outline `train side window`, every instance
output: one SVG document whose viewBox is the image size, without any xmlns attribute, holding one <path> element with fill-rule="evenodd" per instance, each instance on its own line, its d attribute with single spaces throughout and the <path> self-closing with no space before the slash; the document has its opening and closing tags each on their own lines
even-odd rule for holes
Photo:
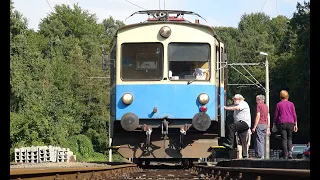
<svg viewBox="0 0 320 180">
<path fill-rule="evenodd" d="M 194 79 L 206 81 L 210 79 L 210 51 L 210 45 L 206 43 L 170 43 L 168 47 L 169 74 L 169 79 L 172 80 L 194 80 Z"/>
<path fill-rule="evenodd" d="M 219 68 L 220 70 L 220 54 L 219 52 L 220 50 L 218 46 L 216 46 L 215 49 L 215 55 L 216 69 L 215 75 L 216 79 L 215 77 L 216 82 L 219 82 L 220 73 Z"/>
<path fill-rule="evenodd" d="M 110 83 L 112 86 L 115 82 L 116 76 L 115 68 L 116 70 L 116 65 L 115 61 L 111 61 L 110 66 Z M 113 48 L 110 55 L 111 55 L 111 58 L 112 60 L 116 60 L 116 48 Z"/>
</svg>

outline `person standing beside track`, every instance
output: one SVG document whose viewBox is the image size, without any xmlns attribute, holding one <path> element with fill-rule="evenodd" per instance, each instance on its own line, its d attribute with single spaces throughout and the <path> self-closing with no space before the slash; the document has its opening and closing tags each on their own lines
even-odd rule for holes
<svg viewBox="0 0 320 180">
<path fill-rule="evenodd" d="M 290 101 L 287 99 L 289 99 L 289 95 L 287 91 L 283 89 L 280 93 L 280 97 L 281 101 L 277 103 L 276 110 L 275 109 L 274 121 L 273 126 L 280 130 L 281 134 L 282 146 L 283 157 L 287 159 L 287 158 L 292 159 L 292 146 L 293 148 L 292 141 L 292 133 L 298 131 L 297 121 L 297 117 L 294 104 Z"/>
<path fill-rule="evenodd" d="M 265 157 L 265 152 L 266 134 L 267 136 L 270 132 L 269 115 L 268 106 L 264 103 L 265 99 L 265 96 L 263 95 L 257 95 L 256 98 L 257 107 L 256 108 L 256 116 L 254 125 L 251 132 L 255 134 L 255 139 L 254 144 L 256 157 L 259 158 L 264 159 Z"/>
<path fill-rule="evenodd" d="M 251 119 L 250 108 L 248 104 L 244 99 L 242 95 L 238 94 L 237 94 L 232 98 L 234 102 L 234 105 L 230 106 L 224 106 L 225 111 L 226 110 L 230 110 L 234 111 L 233 117 L 234 119 L 234 123 L 230 124 L 227 128 L 227 133 L 226 142 L 222 143 L 222 145 L 230 149 L 233 149 L 234 140 L 235 134 L 235 132 L 237 132 L 242 145 L 242 156 L 243 158 L 247 158 L 247 151 L 248 153 L 247 146 L 247 140 L 248 130 L 251 126 Z"/>
</svg>

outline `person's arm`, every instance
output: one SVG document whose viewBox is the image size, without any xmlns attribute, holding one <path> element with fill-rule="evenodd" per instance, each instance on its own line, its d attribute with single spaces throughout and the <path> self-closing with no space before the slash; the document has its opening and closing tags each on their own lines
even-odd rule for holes
<svg viewBox="0 0 320 180">
<path fill-rule="evenodd" d="M 206 80 L 210 80 L 210 70 L 204 72 L 205 74 Z"/>
<path fill-rule="evenodd" d="M 240 106 L 238 105 L 234 106 L 224 106 L 224 109 L 227 110 L 240 110 Z"/>
<path fill-rule="evenodd" d="M 294 132 L 297 132 L 298 130 L 297 121 L 297 117 L 294 104 L 292 104 L 292 113 L 293 111 L 292 115 L 293 113 L 294 123 Z"/>
<path fill-rule="evenodd" d="M 268 111 L 267 124 L 267 128 L 270 128 L 270 113 Z"/>
<path fill-rule="evenodd" d="M 293 104 L 292 108 L 293 112 L 294 122 L 295 126 L 297 126 L 297 117 L 294 104 Z"/>
<path fill-rule="evenodd" d="M 258 104 L 256 110 L 257 108 L 257 111 L 256 116 L 253 128 L 252 129 L 252 133 L 254 133 L 257 126 L 259 122 L 260 118 L 260 107 Z"/>
<path fill-rule="evenodd" d="M 278 122 L 279 111 L 279 107 L 278 104 L 277 104 L 274 116 L 274 120 L 273 125 L 277 124 Z"/>
<path fill-rule="evenodd" d="M 268 110 L 267 123 L 267 134 L 268 136 L 271 132 L 270 131 L 270 114 Z"/>
</svg>

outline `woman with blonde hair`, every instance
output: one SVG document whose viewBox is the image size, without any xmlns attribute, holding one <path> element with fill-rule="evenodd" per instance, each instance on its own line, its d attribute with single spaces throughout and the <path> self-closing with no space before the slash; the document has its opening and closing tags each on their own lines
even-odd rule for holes
<svg viewBox="0 0 320 180">
<path fill-rule="evenodd" d="M 283 89 L 280 93 L 280 99 L 281 101 L 277 103 L 277 104 L 274 117 L 274 121 L 273 126 L 280 130 L 281 134 L 282 146 L 282 150 L 284 158 L 288 158 L 291 159 L 292 157 L 292 133 L 298 131 L 297 120 L 297 118 L 294 104 L 290 101 L 287 99 L 289 99 L 289 95 L 287 91 Z"/>
</svg>

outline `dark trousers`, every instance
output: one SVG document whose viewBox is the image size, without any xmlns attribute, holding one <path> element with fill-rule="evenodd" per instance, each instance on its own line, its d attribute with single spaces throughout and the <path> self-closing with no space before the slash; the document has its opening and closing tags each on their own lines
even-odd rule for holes
<svg viewBox="0 0 320 180">
<path fill-rule="evenodd" d="M 281 133 L 282 147 L 283 154 L 284 156 L 288 156 L 288 152 L 291 151 L 292 151 L 292 136 L 294 127 L 294 123 L 282 123 L 278 125 L 278 128 Z"/>
<path fill-rule="evenodd" d="M 238 121 L 234 123 L 229 125 L 227 129 L 227 135 L 226 139 L 227 143 L 231 145 L 232 147 L 234 146 L 234 142 L 235 132 L 237 132 L 242 146 L 242 155 L 243 157 L 247 157 L 247 143 L 246 139 L 247 135 L 247 131 L 249 128 L 249 127 L 246 122 L 242 121 Z"/>
</svg>

